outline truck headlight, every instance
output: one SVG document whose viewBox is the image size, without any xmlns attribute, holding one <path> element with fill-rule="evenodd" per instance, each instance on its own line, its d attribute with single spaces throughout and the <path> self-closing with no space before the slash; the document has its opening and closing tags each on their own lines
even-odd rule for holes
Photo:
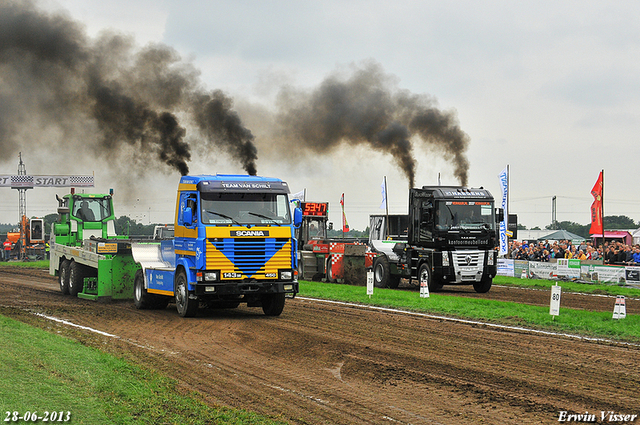
<svg viewBox="0 0 640 425">
<path fill-rule="evenodd" d="M 443 251 L 442 254 L 442 266 L 446 267 L 450 266 L 449 254 L 447 251 Z"/>
<path fill-rule="evenodd" d="M 214 281 L 218 280 L 218 276 L 219 276 L 217 271 L 207 271 L 205 272 L 204 273 L 204 277 L 206 281 Z"/>
<path fill-rule="evenodd" d="M 280 280 L 292 280 L 293 274 L 292 270 L 284 270 L 280 271 Z"/>
<path fill-rule="evenodd" d="M 490 266 L 494 265 L 494 260 L 495 252 L 493 251 L 488 251 L 487 265 L 491 265 Z"/>
</svg>

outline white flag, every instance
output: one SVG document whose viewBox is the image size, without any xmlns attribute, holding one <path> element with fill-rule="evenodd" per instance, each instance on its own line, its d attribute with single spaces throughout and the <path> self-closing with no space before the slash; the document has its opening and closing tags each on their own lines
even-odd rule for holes
<svg viewBox="0 0 640 425">
<path fill-rule="evenodd" d="M 296 200 L 303 202 L 305 201 L 306 189 L 304 189 L 300 191 L 291 195 L 290 198 L 291 201 Z"/>
<path fill-rule="evenodd" d="M 380 206 L 380 209 L 386 209 L 386 189 L 385 180 L 384 177 L 381 186 L 382 202 Z"/>
</svg>

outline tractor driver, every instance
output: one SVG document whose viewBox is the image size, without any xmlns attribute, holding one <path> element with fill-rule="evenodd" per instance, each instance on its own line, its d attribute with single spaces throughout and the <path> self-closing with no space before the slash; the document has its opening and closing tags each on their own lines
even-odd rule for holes
<svg viewBox="0 0 640 425">
<path fill-rule="evenodd" d="M 84 221 L 91 222 L 95 221 L 95 217 L 86 200 L 83 200 L 81 204 L 80 210 L 78 212 L 78 217 L 84 220 Z"/>
</svg>

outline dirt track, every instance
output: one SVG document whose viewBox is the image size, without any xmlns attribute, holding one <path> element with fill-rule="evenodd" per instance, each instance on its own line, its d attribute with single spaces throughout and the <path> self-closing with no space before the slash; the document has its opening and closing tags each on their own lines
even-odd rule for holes
<svg viewBox="0 0 640 425">
<path fill-rule="evenodd" d="M 189 388 L 198 389 L 210 402 L 247 409 L 296 424 L 479 424 L 521 424 L 558 423 L 559 412 L 594 413 L 600 422 L 600 411 L 640 415 L 640 346 L 589 342 L 558 336 L 545 335 L 376 311 L 301 299 L 289 300 L 281 317 L 265 318 L 260 309 L 204 310 L 194 319 L 179 318 L 172 304 L 164 311 L 137 311 L 131 302 L 97 303 L 61 295 L 55 280 L 44 273 L 28 272 L 24 275 L 0 270 L 0 313 L 46 328 L 53 328 L 91 345 L 98 346 L 165 373 Z M 549 292 L 493 288 L 486 296 L 548 306 Z M 562 295 L 562 306 L 612 311 L 614 302 L 611 298 Z M 110 337 L 58 323 L 32 313 L 41 313 L 117 336 Z M 477 296 L 472 289 L 455 289 L 444 293 L 454 296 Z M 638 301 L 628 300 L 627 314 L 638 314 Z"/>
</svg>

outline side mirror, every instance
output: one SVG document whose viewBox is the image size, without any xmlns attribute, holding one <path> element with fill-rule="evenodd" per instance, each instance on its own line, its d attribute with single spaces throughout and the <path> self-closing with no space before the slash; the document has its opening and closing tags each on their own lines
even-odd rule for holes
<svg viewBox="0 0 640 425">
<path fill-rule="evenodd" d="M 496 218 L 497 222 L 503 222 L 504 220 L 504 209 L 500 208 L 497 208 L 496 211 Z"/>
<path fill-rule="evenodd" d="M 294 225 L 295 227 L 299 227 L 301 225 L 302 221 L 302 212 L 301 208 L 296 207 L 294 210 Z"/>
</svg>

